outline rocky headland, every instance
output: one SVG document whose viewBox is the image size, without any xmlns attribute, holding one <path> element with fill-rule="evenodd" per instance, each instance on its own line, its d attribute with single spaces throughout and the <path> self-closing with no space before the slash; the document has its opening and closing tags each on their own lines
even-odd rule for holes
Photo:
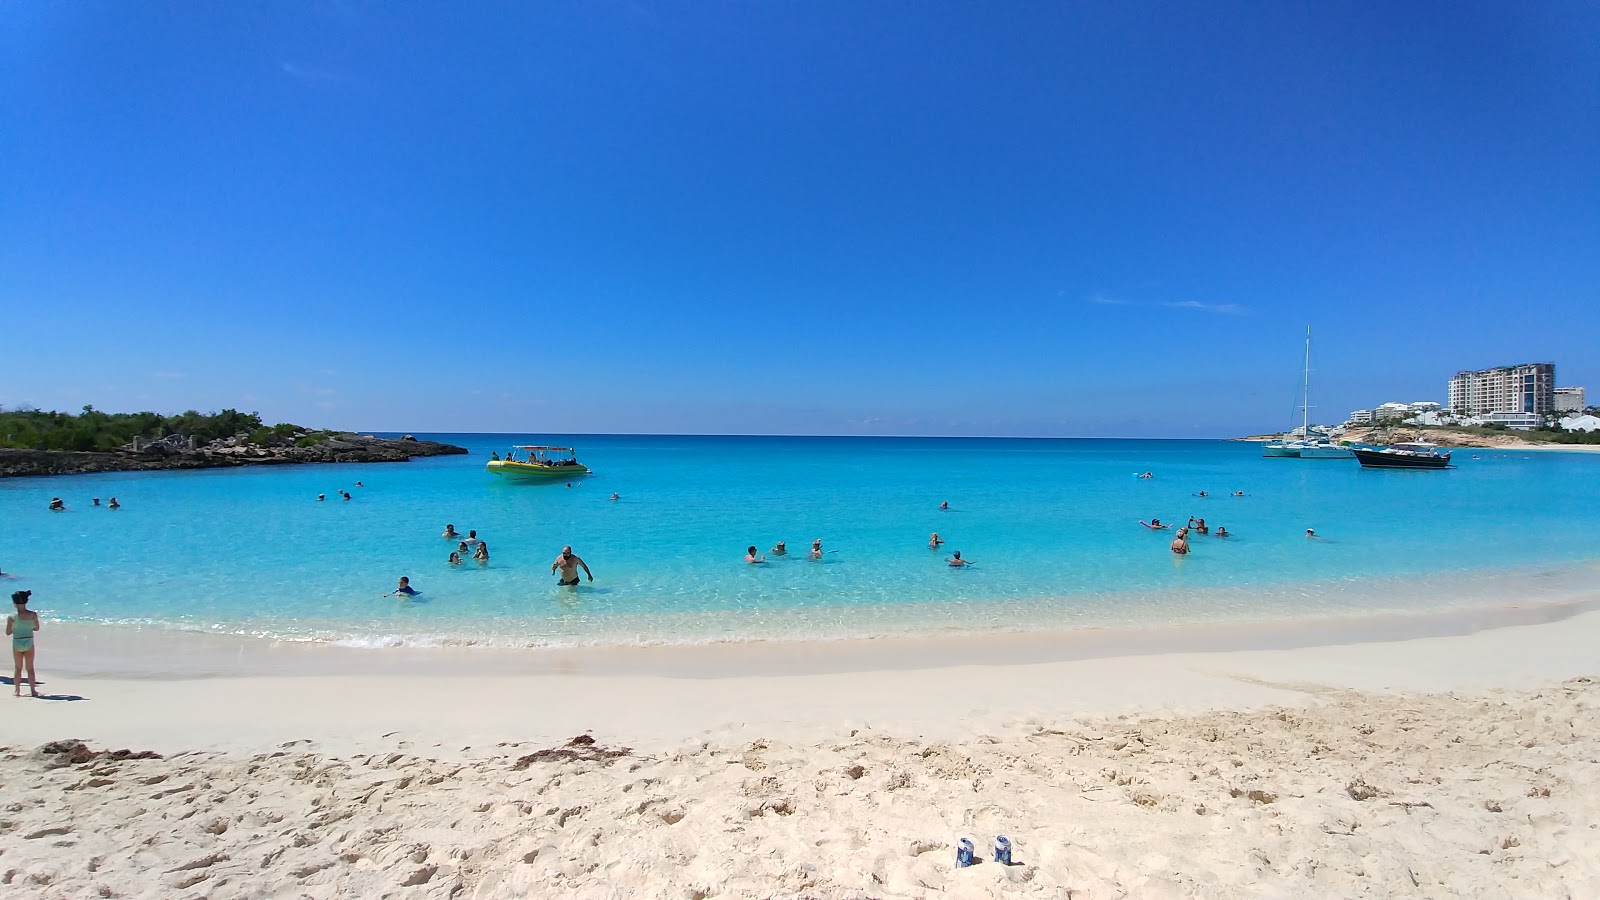
<svg viewBox="0 0 1600 900">
<path fill-rule="evenodd" d="M 191 469 L 284 464 L 404 462 L 416 457 L 467 454 L 466 448 L 438 442 L 419 440 L 409 435 L 395 439 L 350 433 L 288 434 L 280 440 L 254 444 L 245 434 L 201 444 L 189 438 L 173 436 L 157 440 L 137 440 L 111 453 L 57 450 L 0 449 L 0 477 L 58 475 L 118 471 Z"/>
</svg>

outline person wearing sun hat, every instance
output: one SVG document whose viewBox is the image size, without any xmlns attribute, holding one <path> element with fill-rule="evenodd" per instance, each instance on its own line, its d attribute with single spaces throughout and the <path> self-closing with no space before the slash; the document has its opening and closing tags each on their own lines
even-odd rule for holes
<svg viewBox="0 0 1600 900">
<path fill-rule="evenodd" d="M 32 696 L 38 698 L 37 679 L 34 667 L 34 634 L 41 629 L 37 612 L 26 609 L 31 596 L 31 590 L 18 590 L 11 595 L 15 610 L 13 615 L 7 617 L 6 634 L 11 637 L 14 662 L 14 695 L 20 697 L 21 678 L 25 666 Z"/>
</svg>

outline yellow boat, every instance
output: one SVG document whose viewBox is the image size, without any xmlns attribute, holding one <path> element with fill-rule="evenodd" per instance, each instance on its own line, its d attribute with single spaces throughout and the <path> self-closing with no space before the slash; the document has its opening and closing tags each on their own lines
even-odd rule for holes
<svg viewBox="0 0 1600 900">
<path fill-rule="evenodd" d="M 498 476 L 534 480 L 561 480 L 589 474 L 590 470 L 576 460 L 574 448 L 528 445 L 520 445 L 512 447 L 503 459 L 498 457 L 491 459 L 486 465 L 487 471 Z"/>
</svg>

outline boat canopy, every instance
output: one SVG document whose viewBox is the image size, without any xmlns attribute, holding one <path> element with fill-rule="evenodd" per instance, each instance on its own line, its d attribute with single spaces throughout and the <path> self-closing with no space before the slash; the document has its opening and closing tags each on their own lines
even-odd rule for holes
<svg viewBox="0 0 1600 900">
<path fill-rule="evenodd" d="M 551 465 L 576 463 L 575 449 L 570 447 L 534 445 L 513 445 L 505 457 L 506 461 Z M 520 450 L 523 456 L 521 459 L 517 458 Z"/>
</svg>

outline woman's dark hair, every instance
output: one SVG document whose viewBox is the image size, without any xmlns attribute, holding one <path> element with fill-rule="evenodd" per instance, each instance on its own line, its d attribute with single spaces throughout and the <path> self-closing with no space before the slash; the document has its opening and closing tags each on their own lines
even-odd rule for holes
<svg viewBox="0 0 1600 900">
<path fill-rule="evenodd" d="M 26 604 L 31 596 L 31 590 L 20 590 L 12 593 L 12 603 L 19 605 Z"/>
</svg>

